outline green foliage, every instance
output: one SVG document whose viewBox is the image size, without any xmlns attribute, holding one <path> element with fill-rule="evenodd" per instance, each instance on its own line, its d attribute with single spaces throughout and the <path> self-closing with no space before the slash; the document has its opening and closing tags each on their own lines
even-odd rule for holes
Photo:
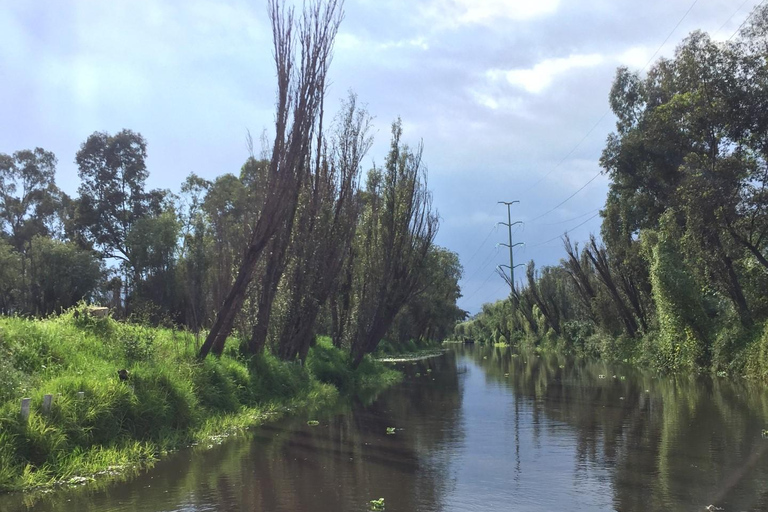
<svg viewBox="0 0 768 512">
<path fill-rule="evenodd" d="M 654 356 L 656 367 L 672 371 L 687 370 L 708 366 L 711 358 L 708 336 L 709 332 L 708 320 L 704 310 L 702 296 L 685 263 L 680 256 L 680 250 L 676 243 L 678 235 L 674 229 L 672 214 L 663 217 L 662 226 L 655 245 L 651 250 L 652 259 L 650 269 L 651 281 L 660 329 L 660 334 Z"/>
<path fill-rule="evenodd" d="M 84 304 L 57 318 L 39 321 L 17 318 L 0 318 L 0 405 L 0 491 L 46 484 L 78 475 L 88 476 L 109 466 L 131 466 L 148 464 L 163 452 L 208 436 L 265 420 L 267 413 L 287 406 L 326 405 L 338 399 L 340 393 L 368 397 L 400 379 L 400 374 L 367 357 L 356 371 L 350 369 L 349 353 L 334 348 L 326 338 L 310 351 L 307 367 L 281 361 L 267 352 L 243 362 L 227 352 L 220 358 L 197 362 L 193 348 L 180 344 L 177 331 L 116 322 L 109 317 L 97 318 L 87 314 Z M 32 399 L 31 415 L 27 422 L 20 420 L 19 400 L 23 395 Z M 50 415 L 41 413 L 44 394 L 55 395 Z M 128 381 L 118 379 L 117 369 L 128 369 Z"/>
<path fill-rule="evenodd" d="M 385 510 L 385 502 L 384 498 L 377 498 L 379 499 L 370 500 L 369 503 L 369 509 L 372 511 L 376 511 L 376 512 Z"/>
<path fill-rule="evenodd" d="M 102 276 L 101 264 L 92 252 L 82 249 L 72 242 L 64 242 L 37 235 L 30 243 L 28 252 L 29 262 L 28 280 L 31 290 L 30 305 L 36 314 L 46 315 L 72 307 L 80 301 L 92 298 Z"/>
<path fill-rule="evenodd" d="M 130 362 L 143 361 L 148 359 L 152 356 L 155 340 L 157 334 L 155 329 L 139 324 L 122 324 L 120 327 L 117 341 L 123 352 L 126 361 Z"/>
</svg>

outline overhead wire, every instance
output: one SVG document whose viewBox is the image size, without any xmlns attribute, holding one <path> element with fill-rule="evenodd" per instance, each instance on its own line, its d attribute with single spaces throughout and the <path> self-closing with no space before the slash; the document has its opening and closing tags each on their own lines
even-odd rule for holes
<svg viewBox="0 0 768 512">
<path fill-rule="evenodd" d="M 733 18 L 748 2 L 750 0 L 745 0 L 718 29 L 715 33 L 715 35 L 719 33 Z"/>
<path fill-rule="evenodd" d="M 528 222 L 533 222 L 551 213 L 559 208 L 571 199 L 585 188 L 601 175 L 603 171 L 601 170 L 577 190 L 556 206 L 538 216 L 533 218 Z"/>
<path fill-rule="evenodd" d="M 640 72 L 642 73 L 653 61 L 654 59 L 695 6 L 699 0 L 694 0 L 686 11 L 656 50 Z M 526 192 L 532 189 L 565 161 L 587 138 L 591 134 L 610 111 L 610 108 L 606 110 L 598 121 L 565 157 L 551 170 L 547 173 L 532 186 L 526 190 Z M 553 208 L 536 217 L 528 222 L 532 222 L 553 212 L 566 203 L 585 188 L 599 176 L 603 171 L 599 171 L 598 173 L 571 195 Z"/>
<path fill-rule="evenodd" d="M 733 33 L 728 39 L 729 42 L 746 24 L 757 11 L 760 7 L 765 1 L 766 0 L 762 0 L 761 2 L 756 5 L 747 17 L 742 23 Z"/>
<path fill-rule="evenodd" d="M 492 277 L 496 274 L 495 270 L 488 275 L 488 276 L 485 280 L 473 293 L 466 297 L 462 297 L 465 301 L 469 300 L 477 294 L 485 285 L 490 279 Z"/>
<path fill-rule="evenodd" d="M 468 266 L 474 259 L 483 247 L 493 233 L 498 227 L 498 223 L 494 224 L 489 232 L 485 238 L 478 246 L 476 250 L 473 254 L 465 264 Z"/>
<path fill-rule="evenodd" d="M 541 246 L 558 239 L 564 235 L 582 226 L 599 215 L 599 212 L 584 221 L 561 234 L 546 241 L 534 245 L 531 247 L 537 247 Z"/>
<path fill-rule="evenodd" d="M 577 216 L 569 219 L 556 222 L 548 223 L 538 224 L 539 227 L 559 225 L 574 221 L 596 212 L 605 207 L 601 205 L 601 207 L 593 209 Z M 534 221 L 528 221 L 532 223 Z"/>
</svg>

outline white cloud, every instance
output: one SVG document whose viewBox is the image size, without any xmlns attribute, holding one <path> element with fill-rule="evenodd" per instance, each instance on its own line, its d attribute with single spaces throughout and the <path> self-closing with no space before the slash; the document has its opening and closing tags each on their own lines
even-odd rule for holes
<svg viewBox="0 0 768 512">
<path fill-rule="evenodd" d="M 527 0 L 435 0 L 423 7 L 423 13 L 434 20 L 440 25 L 451 27 L 473 24 L 490 24 L 495 21 L 524 21 L 552 14 L 556 12 L 561 0 L 539 0 L 535 1 Z"/>
<path fill-rule="evenodd" d="M 649 46 L 633 46 L 618 54 L 615 58 L 620 64 L 626 66 L 631 70 L 639 70 L 645 68 L 654 52 Z"/>
<path fill-rule="evenodd" d="M 493 69 L 486 72 L 487 76 L 492 82 L 505 81 L 511 85 L 520 87 L 530 93 L 539 94 L 549 87 L 557 77 L 573 69 L 594 67 L 599 65 L 605 60 L 601 54 L 575 54 L 565 58 L 548 59 L 540 62 L 528 69 L 515 69 L 509 70 Z"/>
</svg>

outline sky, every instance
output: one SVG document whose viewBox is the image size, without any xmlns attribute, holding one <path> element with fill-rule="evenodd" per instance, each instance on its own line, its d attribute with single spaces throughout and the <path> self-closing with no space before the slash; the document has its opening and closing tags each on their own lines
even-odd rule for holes
<svg viewBox="0 0 768 512">
<path fill-rule="evenodd" d="M 719 40 L 729 39 L 761 0 L 345 0 L 345 15 L 335 45 L 326 108 L 332 112 L 351 89 L 374 117 L 375 141 L 364 167 L 385 161 L 391 123 L 399 116 L 403 123 L 405 141 L 414 146 L 422 140 L 434 204 L 442 220 L 436 243 L 458 253 L 464 269 L 460 307 L 475 314 L 483 304 L 507 297 L 509 288 L 493 269 L 508 262 L 507 238 L 506 207 L 497 201 L 521 201 L 512 206 L 513 236 L 515 265 L 534 260 L 537 266 L 557 264 L 564 253 L 560 237 L 566 230 L 575 242 L 600 232 L 599 208 L 603 205 L 609 180 L 600 173 L 599 158 L 606 139 L 616 126 L 607 98 L 617 66 L 642 71 L 651 58 L 672 56 L 676 45 L 690 32 L 699 28 Z M 94 131 L 114 133 L 124 128 L 139 132 L 148 140 L 148 187 L 175 190 L 191 172 L 210 180 L 223 173 L 237 173 L 248 155 L 246 135 L 273 131 L 276 85 L 266 0 L 66 0 L 39 2 L 0 0 L 0 154 L 41 146 L 58 157 L 57 183 L 66 193 L 75 194 L 78 186 L 75 152 Z M 523 277 L 523 268 L 516 269 L 517 282 Z"/>
</svg>

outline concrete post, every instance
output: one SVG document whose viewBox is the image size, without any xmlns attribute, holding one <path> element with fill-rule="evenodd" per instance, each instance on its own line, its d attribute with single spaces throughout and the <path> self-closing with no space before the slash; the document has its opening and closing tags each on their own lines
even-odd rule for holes
<svg viewBox="0 0 768 512">
<path fill-rule="evenodd" d="M 21 415 L 22 419 L 26 421 L 29 417 L 30 411 L 31 398 L 22 398 L 21 401 Z"/>
<path fill-rule="evenodd" d="M 46 415 L 50 413 L 53 400 L 53 395 L 51 394 L 46 394 L 43 399 L 42 410 L 43 414 L 47 414 Z"/>
</svg>

